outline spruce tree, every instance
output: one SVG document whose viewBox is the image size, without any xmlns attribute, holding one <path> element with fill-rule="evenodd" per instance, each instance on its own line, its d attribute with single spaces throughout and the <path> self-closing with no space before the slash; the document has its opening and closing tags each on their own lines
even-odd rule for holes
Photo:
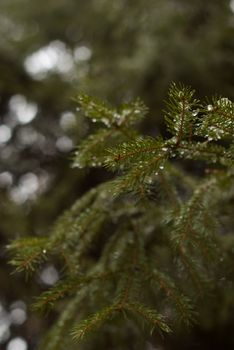
<svg viewBox="0 0 234 350">
<path fill-rule="evenodd" d="M 71 206 L 57 221 L 48 233 L 43 236 L 23 238 L 13 241 L 8 247 L 12 257 L 11 263 L 17 271 L 25 271 L 27 275 L 37 270 L 48 261 L 53 261 L 60 269 L 60 279 L 55 285 L 38 297 L 34 305 L 35 310 L 48 311 L 52 308 L 57 308 L 61 314 L 39 347 L 44 350 L 75 349 L 125 349 L 130 338 L 134 349 L 147 349 L 147 341 L 152 335 L 157 339 L 176 330 L 181 325 L 190 327 L 199 320 L 198 305 L 210 298 L 216 287 L 221 262 L 228 266 L 230 256 L 224 248 L 226 235 L 231 235 L 231 220 L 228 216 L 223 226 L 223 214 L 233 198 L 234 190 L 234 145 L 233 141 L 234 127 L 234 104 L 229 99 L 216 96 L 210 101 L 201 102 L 194 97 L 195 93 L 189 86 L 171 84 L 164 114 L 168 134 L 167 138 L 141 135 L 138 126 L 148 112 L 147 107 L 138 99 L 115 108 L 104 102 L 83 94 L 74 99 L 82 113 L 97 126 L 91 134 L 84 139 L 75 152 L 71 166 L 81 168 L 104 168 L 110 175 L 107 180 L 88 191 Z M 138 346 L 139 338 L 144 341 Z"/>
</svg>

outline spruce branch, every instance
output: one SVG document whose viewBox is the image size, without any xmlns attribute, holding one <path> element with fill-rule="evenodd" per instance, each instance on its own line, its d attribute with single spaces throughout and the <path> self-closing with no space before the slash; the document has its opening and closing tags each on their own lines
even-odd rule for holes
<svg viewBox="0 0 234 350">
<path fill-rule="evenodd" d="M 39 350 L 63 350 L 70 341 L 68 335 L 72 326 L 77 318 L 77 309 L 82 303 L 85 297 L 85 289 L 82 293 L 78 292 L 75 297 L 71 300 L 69 302 L 64 309 L 61 314 L 57 321 L 50 330 L 47 335 L 42 341 L 39 345 Z"/>
<path fill-rule="evenodd" d="M 209 105 L 203 107 L 203 116 L 201 120 L 200 125 L 196 130 L 196 134 L 203 137 L 208 138 L 209 141 L 215 141 L 228 138 L 229 139 L 233 138 L 234 132 L 234 104 L 227 98 L 215 97 Z"/>
<path fill-rule="evenodd" d="M 112 305 L 105 308 L 86 319 L 84 320 L 74 327 L 71 334 L 75 340 L 80 341 L 91 332 L 92 332 L 98 328 L 102 324 L 113 317 L 119 309 L 114 305 Z"/>
<path fill-rule="evenodd" d="M 36 238 L 31 237 L 27 238 L 24 238 L 13 241 L 7 246 L 9 253 L 14 257 L 10 262 L 11 265 L 15 267 L 15 272 L 24 272 L 28 274 L 35 271 L 38 267 L 41 264 L 47 260 L 47 253 L 48 239 L 43 237 L 44 238 Z"/>
<path fill-rule="evenodd" d="M 128 303 L 126 304 L 125 305 L 125 309 L 137 315 L 138 315 L 148 323 L 149 327 L 151 327 L 151 333 L 156 328 L 166 333 L 170 333 L 172 331 L 170 327 L 166 322 L 164 317 L 155 311 L 150 309 L 149 309 L 141 304 L 135 303 Z"/>
<path fill-rule="evenodd" d="M 103 165 L 104 157 L 106 152 L 106 148 L 110 141 L 115 139 L 113 138 L 118 138 L 120 133 L 115 131 L 114 133 L 112 129 L 99 129 L 97 132 L 91 135 L 84 140 L 79 146 L 75 152 L 73 159 L 73 167 L 81 168 L 90 167 L 99 167 Z"/>
<path fill-rule="evenodd" d="M 144 160 L 152 159 L 152 156 L 159 153 L 159 152 L 163 147 L 163 142 L 162 138 L 154 139 L 156 138 L 149 137 L 145 138 L 139 137 L 134 140 L 129 142 L 125 142 L 112 149 L 109 149 L 108 153 L 110 153 L 106 159 L 105 163 L 106 167 L 112 170 L 115 170 L 119 168 L 123 169 L 124 168 L 130 168 L 135 164 Z M 161 151 L 165 152 L 165 148 Z"/>
<path fill-rule="evenodd" d="M 137 123 L 143 119 L 148 111 L 148 109 L 140 99 L 132 102 L 123 104 L 117 109 L 112 107 L 108 104 L 104 102 L 89 96 L 85 94 L 80 94 L 74 99 L 85 114 L 89 118 L 95 123 L 98 122 L 102 123 L 106 128 L 115 127 L 128 127 Z"/>
<path fill-rule="evenodd" d="M 181 85 L 171 84 L 165 119 L 168 131 L 173 135 L 169 138 L 142 136 L 135 128 L 148 111 L 140 100 L 124 104 L 117 108 L 83 94 L 76 99 L 84 114 L 100 127 L 80 144 L 74 156 L 73 166 L 82 168 L 101 167 L 111 172 L 111 179 L 92 189 L 76 201 L 57 221 L 45 237 L 16 240 L 9 245 L 9 252 L 13 254 L 12 265 L 19 271 L 33 271 L 54 254 L 63 260 L 63 279 L 37 299 L 34 308 L 44 310 L 64 305 L 63 313 L 49 334 L 43 349 L 52 350 L 66 348 L 66 335 L 72 331 L 73 338 L 80 341 L 109 320 L 119 325 L 115 317 L 122 313 L 134 319 L 141 319 L 152 329 L 156 328 L 165 333 L 171 332 L 174 320 L 191 325 L 196 318 L 196 304 L 215 283 L 212 279 L 218 263 L 224 235 L 220 235 L 220 225 L 217 219 L 223 217 L 220 207 L 231 201 L 233 196 L 234 162 L 233 119 L 234 104 L 225 98 L 213 98 L 212 104 L 202 103 L 194 98 L 195 91 Z M 172 313 L 166 319 L 160 302 L 169 306 Z M 193 166 L 200 170 L 193 175 Z M 67 305 L 67 299 L 72 299 Z"/>
<path fill-rule="evenodd" d="M 65 279 L 59 282 L 53 287 L 47 291 L 43 293 L 38 297 L 36 302 L 33 305 L 33 309 L 39 311 L 43 311 L 52 309 L 56 305 L 54 304 L 65 297 L 70 296 L 77 293 L 77 291 L 82 289 L 93 283 L 98 280 L 100 281 L 104 281 L 114 276 L 112 271 L 107 271 L 102 273 L 93 273 L 88 276 L 68 277 Z"/>
<path fill-rule="evenodd" d="M 195 316 L 196 314 L 194 310 L 194 306 L 189 298 L 179 291 L 174 282 L 167 274 L 161 272 L 156 269 L 151 270 L 145 270 L 145 278 L 151 282 L 155 289 L 160 288 L 165 293 L 166 297 L 170 302 L 172 306 L 174 306 L 179 316 L 179 322 L 189 325 L 195 321 Z"/>
<path fill-rule="evenodd" d="M 166 102 L 167 109 L 165 112 L 165 119 L 168 131 L 176 137 L 176 145 L 178 146 L 182 140 L 193 137 L 193 129 L 196 119 L 198 113 L 199 101 L 194 98 L 195 91 L 189 88 L 182 85 L 177 86 L 176 84 L 172 84 L 169 91 L 168 98 Z"/>
</svg>

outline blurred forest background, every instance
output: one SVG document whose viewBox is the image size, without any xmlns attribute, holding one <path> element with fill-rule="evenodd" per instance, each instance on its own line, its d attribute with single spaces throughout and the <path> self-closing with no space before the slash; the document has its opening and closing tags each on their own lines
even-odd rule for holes
<svg viewBox="0 0 234 350">
<path fill-rule="evenodd" d="M 72 202 L 89 188 L 103 179 L 107 175 L 96 170 L 89 173 L 69 168 L 69 163 L 74 147 L 87 132 L 89 127 L 77 110 L 72 98 L 80 91 L 105 99 L 114 104 L 140 97 L 149 107 L 150 115 L 141 127 L 144 132 L 153 135 L 165 132 L 162 120 L 162 109 L 169 85 L 173 81 L 189 84 L 198 91 L 198 97 L 210 96 L 216 93 L 234 100 L 234 1 L 226 0 L 133 0 L 48 0 L 44 3 L 30 0 L 0 0 L 0 199 L 0 350 L 32 350 L 56 316 L 56 311 L 47 317 L 40 317 L 31 312 L 29 306 L 34 297 L 57 281 L 59 273 L 52 263 L 47 265 L 38 274 L 28 281 L 21 275 L 12 275 L 12 269 L 7 263 L 8 258 L 5 247 L 10 240 L 23 235 L 38 235 L 46 233 L 53 222 Z M 182 330 L 166 342 L 161 349 L 234 349 L 233 331 L 234 323 L 234 296 L 227 294 L 220 296 L 220 305 L 215 305 L 211 302 L 205 308 L 202 322 L 189 332 Z M 149 350 L 157 349 L 149 345 Z"/>
</svg>

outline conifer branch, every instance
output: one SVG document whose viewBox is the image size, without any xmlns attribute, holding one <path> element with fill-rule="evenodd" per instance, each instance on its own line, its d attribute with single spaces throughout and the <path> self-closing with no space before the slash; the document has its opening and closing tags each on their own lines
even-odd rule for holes
<svg viewBox="0 0 234 350">
<path fill-rule="evenodd" d="M 43 340 L 39 346 L 39 350 L 64 350 L 64 349 L 69 341 L 68 335 L 73 324 L 76 319 L 77 315 L 77 307 L 81 305 L 84 299 L 85 295 L 85 291 L 81 292 L 83 293 L 78 293 L 73 299 L 69 301 L 56 323 L 52 328 L 47 335 Z"/>
<path fill-rule="evenodd" d="M 13 242 L 8 247 L 10 252 L 14 257 L 11 262 L 17 271 L 33 271 L 47 260 L 48 256 L 57 255 L 63 262 L 66 277 L 38 298 L 34 308 L 45 310 L 56 306 L 57 302 L 64 300 L 58 306 L 65 305 L 64 311 L 41 349 L 57 350 L 66 348 L 66 336 L 72 328 L 73 339 L 81 340 L 110 319 L 115 323 L 115 317 L 125 311 L 128 316 L 142 319 L 151 327 L 169 333 L 175 319 L 187 324 L 193 323 L 196 313 L 196 305 L 191 302 L 191 298 L 196 301 L 208 291 L 214 264 L 218 265 L 218 258 L 223 244 L 216 218 L 221 215 L 220 204 L 229 201 L 234 178 L 234 124 L 234 104 L 225 98 L 213 98 L 212 104 L 202 103 L 194 98 L 195 91 L 183 86 L 171 84 L 165 119 L 168 131 L 172 134 L 171 138 L 140 136 L 134 128 L 146 114 L 147 109 L 140 100 L 114 108 L 103 102 L 81 94 L 76 100 L 85 115 L 93 122 L 99 124 L 99 129 L 85 139 L 80 145 L 74 157 L 73 167 L 102 167 L 111 171 L 112 179 L 90 190 L 59 218 L 46 237 L 21 239 Z M 154 309 L 159 297 L 169 306 L 172 313 L 166 322 L 165 316 Z M 194 176 L 188 163 L 198 164 L 200 172 Z M 67 298 L 73 298 L 67 306 Z"/>
<path fill-rule="evenodd" d="M 53 308 L 56 302 L 68 296 L 75 294 L 79 289 L 80 291 L 83 287 L 87 287 L 90 283 L 91 284 L 98 280 L 100 281 L 104 281 L 107 279 L 112 277 L 114 273 L 111 271 L 107 271 L 102 273 L 95 273 L 88 276 L 83 276 L 67 278 L 59 282 L 53 287 L 49 290 L 41 294 L 37 299 L 36 303 L 34 303 L 33 307 L 35 310 L 42 311 L 48 310 Z"/>
<path fill-rule="evenodd" d="M 125 304 L 125 309 L 136 314 L 140 316 L 152 327 L 152 331 L 156 328 L 166 333 L 170 333 L 171 329 L 169 325 L 165 322 L 165 318 L 161 315 L 159 314 L 155 311 L 147 308 L 141 304 L 135 303 L 129 303 Z"/>
<path fill-rule="evenodd" d="M 176 288 L 175 284 L 168 275 L 166 275 L 154 269 L 153 271 L 145 271 L 145 277 L 150 280 L 153 285 L 157 288 L 162 289 L 166 296 L 174 307 L 175 307 L 179 315 L 179 321 L 187 324 L 191 324 L 191 322 L 194 322 L 194 318 L 195 314 L 194 310 L 194 306 L 189 298 L 185 296 Z"/>
<path fill-rule="evenodd" d="M 187 138 L 191 138 L 191 132 L 198 113 L 197 109 L 199 105 L 198 100 L 194 99 L 194 95 L 195 91 L 182 85 L 178 86 L 172 83 L 169 93 L 168 101 L 166 101 L 167 110 L 165 112 L 165 119 L 168 131 L 176 137 L 176 146 L 179 146 L 181 141 Z"/>
<path fill-rule="evenodd" d="M 16 240 L 11 243 L 8 247 L 9 252 L 15 257 L 10 261 L 11 265 L 15 267 L 16 272 L 24 272 L 27 274 L 34 271 L 39 265 L 47 260 L 47 252 L 46 248 L 48 244 L 48 240 L 45 238 L 35 238 L 29 237 L 31 238 L 25 238 Z"/>
<path fill-rule="evenodd" d="M 89 333 L 93 331 L 98 328 L 101 324 L 113 317 L 116 312 L 119 311 L 116 307 L 116 305 L 112 305 L 105 308 L 86 319 L 78 324 L 77 326 L 73 327 L 72 333 L 71 333 L 74 339 L 78 341 L 82 340 Z"/>
</svg>

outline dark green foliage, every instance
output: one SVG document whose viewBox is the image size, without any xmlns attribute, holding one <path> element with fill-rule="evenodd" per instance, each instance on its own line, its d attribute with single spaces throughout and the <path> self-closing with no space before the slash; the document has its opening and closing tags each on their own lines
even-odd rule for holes
<svg viewBox="0 0 234 350">
<path fill-rule="evenodd" d="M 202 110 L 206 117 L 201 121 L 201 124 L 197 131 L 197 135 L 205 137 L 210 141 L 214 140 L 216 141 L 222 139 L 232 139 L 234 131 L 234 120 L 233 116 L 234 112 L 234 104 L 229 99 L 220 97 L 212 100 L 211 104 L 208 104 L 207 108 Z M 220 119 L 222 116 L 222 123 L 220 123 Z"/>
<path fill-rule="evenodd" d="M 129 321 L 136 337 L 141 322 L 146 323 L 146 329 L 169 333 L 181 323 L 191 325 L 198 317 L 196 309 L 199 302 L 215 289 L 215 274 L 220 257 L 226 258 L 222 246 L 222 237 L 218 218 L 221 210 L 219 204 L 228 200 L 227 192 L 233 188 L 233 105 L 229 100 L 222 98 L 212 100 L 212 108 L 194 99 L 194 92 L 189 88 L 173 84 L 170 89 L 165 121 L 172 137 L 166 140 L 161 137 L 154 138 L 139 135 L 134 125 L 144 116 L 147 109 L 138 101 L 122 106 L 117 110 L 85 95 L 78 97 L 77 102 L 82 111 L 94 122 L 100 122 L 100 128 L 82 142 L 74 156 L 73 167 L 103 167 L 117 174 L 115 178 L 92 189 L 77 201 L 58 221 L 46 237 L 36 239 L 18 240 L 8 247 L 15 255 L 12 261 L 17 270 L 33 270 L 49 256 L 57 255 L 64 266 L 61 281 L 40 296 L 35 304 L 36 309 L 46 310 L 58 304 L 64 311 L 43 344 L 43 349 L 63 349 L 65 340 L 69 349 L 76 349 L 76 344 L 64 338 L 64 334 L 71 334 L 75 340 L 81 340 L 101 326 L 111 335 L 110 323 L 117 334 Z M 201 173 L 194 175 L 190 169 L 192 163 L 199 165 Z M 69 305 L 65 302 L 72 297 Z M 123 314 L 127 320 L 119 317 Z M 97 336 L 102 337 L 101 331 Z"/>
<path fill-rule="evenodd" d="M 28 274 L 29 272 L 33 272 L 37 267 L 47 259 L 45 247 L 47 240 L 46 238 L 26 238 L 14 241 L 10 244 L 9 248 L 16 253 L 12 261 L 12 265 L 16 267 L 16 272 L 24 271 Z"/>
<path fill-rule="evenodd" d="M 73 166 L 78 168 L 89 167 L 95 167 L 102 166 L 106 159 L 106 148 L 111 145 L 114 145 L 122 140 L 131 139 L 135 136 L 134 130 L 130 130 L 130 126 L 137 124 L 145 116 L 147 109 L 141 101 L 137 100 L 133 103 L 121 105 L 118 110 L 110 107 L 102 102 L 92 99 L 86 95 L 78 96 L 77 101 L 87 117 L 91 118 L 92 122 L 96 123 L 97 122 L 103 124 L 104 128 L 97 130 L 97 132 L 91 135 L 84 140 L 79 147 L 75 155 Z"/>
<path fill-rule="evenodd" d="M 198 100 L 194 99 L 194 95 L 195 91 L 185 87 L 172 84 L 171 88 L 169 92 L 169 98 L 167 102 L 166 101 L 167 109 L 165 119 L 167 126 L 168 131 L 172 134 L 176 136 L 176 142 L 178 146 L 183 139 L 191 139 L 193 134 L 193 128 L 195 124 L 198 111 Z"/>
</svg>

